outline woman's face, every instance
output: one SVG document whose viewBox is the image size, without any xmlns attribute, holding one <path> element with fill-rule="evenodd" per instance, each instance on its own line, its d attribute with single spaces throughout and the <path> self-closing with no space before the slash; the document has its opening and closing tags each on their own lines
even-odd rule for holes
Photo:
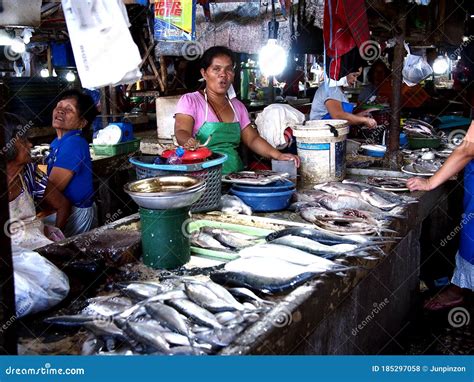
<svg viewBox="0 0 474 382">
<path fill-rule="evenodd" d="M 18 138 L 15 142 L 15 147 L 16 155 L 12 162 L 17 165 L 20 166 L 25 165 L 31 162 L 31 151 L 32 145 L 30 141 L 26 138 Z"/>
<path fill-rule="evenodd" d="M 67 99 L 60 100 L 53 111 L 52 126 L 54 129 L 69 130 L 82 129 L 87 125 L 87 121 L 79 115 L 79 111 L 76 98 L 65 98 Z"/>
<path fill-rule="evenodd" d="M 347 81 L 349 86 L 354 86 L 355 82 L 356 83 L 358 76 L 360 76 L 361 72 L 362 72 L 362 68 L 358 68 L 360 69 L 356 72 L 350 73 L 347 76 Z"/>
<path fill-rule="evenodd" d="M 215 93 L 220 94 L 226 94 L 234 79 L 234 67 L 232 61 L 230 57 L 223 55 L 214 57 L 211 64 L 206 70 L 201 69 L 201 74 L 206 82 L 206 89 L 210 90 Z"/>
</svg>

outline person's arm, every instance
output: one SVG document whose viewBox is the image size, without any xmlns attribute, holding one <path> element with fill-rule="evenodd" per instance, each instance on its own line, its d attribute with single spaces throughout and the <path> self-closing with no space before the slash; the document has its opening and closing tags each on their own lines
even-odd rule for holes
<svg viewBox="0 0 474 382">
<path fill-rule="evenodd" d="M 470 142 L 465 140 L 461 145 L 456 148 L 443 165 L 431 178 L 422 178 L 416 177 L 408 179 L 407 186 L 411 191 L 429 191 L 435 189 L 462 170 L 474 157 L 474 142 Z"/>
<path fill-rule="evenodd" d="M 255 129 L 249 124 L 242 130 L 241 135 L 241 139 L 243 143 L 247 146 L 254 152 L 263 157 L 271 159 L 280 160 L 293 160 L 298 168 L 300 164 L 300 158 L 292 154 L 282 153 L 276 149 L 272 146 L 258 134 L 257 130 Z"/>
<path fill-rule="evenodd" d="M 350 125 L 358 125 L 363 124 L 370 128 L 373 128 L 377 126 L 377 124 L 375 120 L 371 118 L 363 116 L 355 115 L 351 113 L 348 113 L 343 110 L 341 101 L 336 100 L 332 99 L 325 100 L 325 105 L 329 113 L 333 119 L 340 119 L 347 120 Z"/>
<path fill-rule="evenodd" d="M 193 138 L 192 134 L 194 123 L 194 118 L 189 115 L 179 113 L 175 115 L 175 125 L 174 130 L 175 136 L 179 144 L 185 147 L 185 148 L 189 148 L 196 145 L 198 142 Z"/>
<path fill-rule="evenodd" d="M 58 167 L 53 167 L 49 176 L 48 181 L 44 195 L 44 201 L 52 208 L 56 211 L 56 226 L 61 229 L 65 226 L 71 212 L 71 202 L 64 196 L 63 192 L 71 180 L 74 175 L 74 172 L 70 170 Z"/>
</svg>

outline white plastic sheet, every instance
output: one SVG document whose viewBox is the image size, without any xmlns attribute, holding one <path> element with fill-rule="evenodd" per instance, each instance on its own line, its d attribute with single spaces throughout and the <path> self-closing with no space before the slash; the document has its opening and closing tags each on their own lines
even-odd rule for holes
<svg viewBox="0 0 474 382">
<path fill-rule="evenodd" d="M 290 105 L 282 104 L 273 104 L 266 107 L 257 117 L 255 122 L 260 136 L 266 140 L 271 145 L 276 148 L 286 146 L 286 141 L 284 136 L 284 132 L 286 128 L 302 124 L 305 120 L 305 115 Z"/>
<path fill-rule="evenodd" d="M 138 67 L 141 61 L 139 50 L 134 42 L 128 29 L 130 24 L 122 0 L 86 0 L 82 1 L 62 0 L 62 5 L 77 67 L 81 82 L 83 87 L 90 89 L 111 85 L 115 85 L 135 82 L 142 77 Z"/>
<path fill-rule="evenodd" d="M 13 246 L 13 261 L 16 308 L 17 317 L 22 317 L 29 314 L 49 309 L 57 304 L 65 298 L 69 292 L 69 281 L 66 275 L 48 260 L 36 252 L 16 246 Z"/>
</svg>

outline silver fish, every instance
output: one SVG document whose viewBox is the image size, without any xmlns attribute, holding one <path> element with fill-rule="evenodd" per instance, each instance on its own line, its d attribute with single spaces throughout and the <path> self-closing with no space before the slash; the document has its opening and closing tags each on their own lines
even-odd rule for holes
<svg viewBox="0 0 474 382">
<path fill-rule="evenodd" d="M 307 238 L 296 236 L 289 235 L 270 241 L 274 244 L 278 244 L 298 249 L 311 254 L 320 256 L 331 259 L 343 255 L 351 255 L 352 253 L 360 248 L 357 244 L 345 244 L 325 245 L 316 241 Z"/>
<path fill-rule="evenodd" d="M 393 203 L 388 201 L 375 192 L 371 190 L 367 189 L 368 190 L 363 190 L 361 193 L 362 199 L 366 201 L 372 205 L 383 210 L 387 211 L 392 209 L 398 206 L 400 204 L 396 203 Z"/>
<path fill-rule="evenodd" d="M 258 297 L 255 293 L 250 290 L 246 288 L 241 287 L 237 287 L 235 288 L 230 288 L 229 291 L 231 293 L 235 296 L 241 299 L 246 301 L 255 303 L 259 305 L 274 305 L 275 303 L 271 301 L 262 299 L 263 298 Z"/>
<path fill-rule="evenodd" d="M 222 326 L 217 320 L 213 314 L 193 302 L 189 300 L 183 299 L 178 299 L 176 300 L 171 300 L 167 301 L 168 304 L 187 317 L 193 321 L 199 324 L 212 328 L 220 329 Z"/>
<path fill-rule="evenodd" d="M 190 300 L 191 300 L 203 308 L 213 313 L 225 311 L 233 311 L 237 310 L 235 304 L 230 304 L 223 300 L 218 298 L 210 289 L 203 285 L 198 284 L 194 283 L 186 283 L 185 287 L 186 293 Z"/>
<path fill-rule="evenodd" d="M 232 214 L 237 214 L 242 213 L 248 215 L 252 215 L 252 209 L 239 198 L 233 195 L 226 195 L 221 196 L 220 207 L 221 211 Z"/>
<path fill-rule="evenodd" d="M 157 320 L 160 324 L 172 330 L 184 335 L 189 336 L 189 329 L 185 321 L 181 316 L 175 309 L 171 307 L 158 302 L 150 303 L 144 305 L 147 311 L 153 319 Z"/>
<path fill-rule="evenodd" d="M 225 251 L 229 249 L 223 245 L 211 235 L 207 233 L 200 230 L 192 234 L 190 240 L 192 245 L 208 249 L 217 249 Z"/>
<path fill-rule="evenodd" d="M 88 322 L 82 325 L 90 331 L 95 335 L 99 337 L 112 337 L 116 338 L 120 340 L 126 340 L 124 332 L 113 323 L 107 320 L 105 321 L 99 321 L 95 320 L 95 321 Z"/>
<path fill-rule="evenodd" d="M 142 300 L 156 295 L 164 291 L 164 287 L 156 283 L 150 282 L 132 282 L 127 284 L 116 284 L 121 290 L 124 294 L 135 300 Z"/>
<path fill-rule="evenodd" d="M 243 307 L 226 288 L 210 280 L 205 282 L 205 286 L 210 290 L 219 298 L 224 301 L 233 306 L 238 310 L 243 310 Z"/>
<path fill-rule="evenodd" d="M 153 321 L 148 321 L 146 322 L 127 322 L 125 330 L 127 334 L 140 343 L 151 347 L 157 350 L 162 353 L 168 354 L 170 350 L 168 343 L 161 333 L 162 329 L 160 325 Z"/>
</svg>

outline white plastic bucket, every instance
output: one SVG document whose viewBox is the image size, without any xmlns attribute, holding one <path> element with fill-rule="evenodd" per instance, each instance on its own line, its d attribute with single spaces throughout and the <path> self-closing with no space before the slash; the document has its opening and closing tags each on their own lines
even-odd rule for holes
<svg viewBox="0 0 474 382">
<path fill-rule="evenodd" d="M 347 120 L 311 120 L 302 125 L 298 125 L 293 128 L 293 134 L 296 139 L 297 149 L 297 153 L 301 160 L 300 174 L 304 183 L 309 184 L 314 184 L 329 181 L 340 181 L 344 179 L 346 170 L 345 162 L 346 146 L 346 140 L 349 129 Z"/>
</svg>

